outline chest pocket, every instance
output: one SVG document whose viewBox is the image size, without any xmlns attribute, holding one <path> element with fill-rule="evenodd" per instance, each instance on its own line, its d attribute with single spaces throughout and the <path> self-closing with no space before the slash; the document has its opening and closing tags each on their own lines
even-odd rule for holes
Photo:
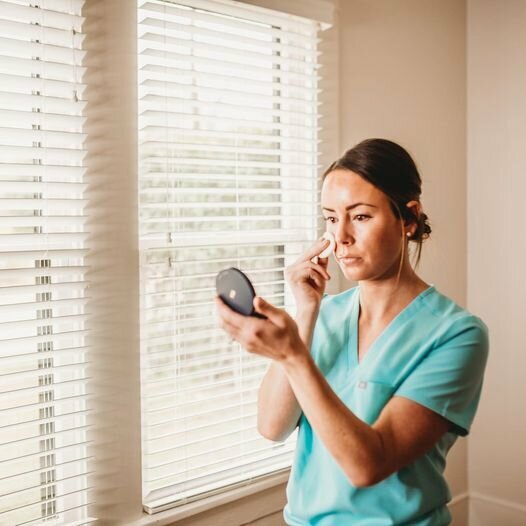
<svg viewBox="0 0 526 526">
<path fill-rule="evenodd" d="M 354 387 L 352 399 L 351 411 L 363 421 L 371 425 L 376 421 L 382 410 L 393 395 L 395 387 L 387 384 L 358 379 Z"/>
</svg>

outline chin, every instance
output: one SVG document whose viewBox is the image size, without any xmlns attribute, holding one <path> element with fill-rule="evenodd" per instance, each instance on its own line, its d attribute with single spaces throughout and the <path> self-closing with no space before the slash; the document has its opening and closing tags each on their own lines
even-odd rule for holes
<svg viewBox="0 0 526 526">
<path fill-rule="evenodd" d="M 345 280 L 352 282 L 356 282 L 363 281 L 367 279 L 367 277 L 363 276 L 363 274 L 355 272 L 348 272 L 344 273 Z"/>
<path fill-rule="evenodd" d="M 363 269 L 356 268 L 354 269 L 349 267 L 342 264 L 343 265 L 339 265 L 341 271 L 346 278 L 351 281 L 359 281 L 367 278 Z"/>
</svg>

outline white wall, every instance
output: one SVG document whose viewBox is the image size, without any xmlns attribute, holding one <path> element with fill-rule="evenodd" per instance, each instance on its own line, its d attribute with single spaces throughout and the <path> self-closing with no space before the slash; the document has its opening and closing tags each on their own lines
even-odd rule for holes
<svg viewBox="0 0 526 526">
<path fill-rule="evenodd" d="M 526 285 L 522 272 L 526 249 L 524 202 L 526 183 L 524 168 L 526 161 L 526 11 L 525 0 L 468 0 L 468 306 L 485 320 L 490 329 L 490 347 L 485 384 L 480 407 L 469 444 L 470 526 L 517 526 L 526 524 L 526 410 L 524 405 L 526 390 L 523 374 L 526 369 L 526 347 L 524 340 Z"/>
</svg>

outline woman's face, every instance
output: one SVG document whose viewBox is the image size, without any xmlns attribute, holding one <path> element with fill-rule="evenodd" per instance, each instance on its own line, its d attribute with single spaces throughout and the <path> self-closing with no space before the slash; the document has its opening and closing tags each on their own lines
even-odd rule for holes
<svg viewBox="0 0 526 526">
<path fill-rule="evenodd" d="M 391 209 L 389 200 L 383 192 L 357 174 L 348 170 L 336 169 L 328 174 L 323 183 L 321 195 L 322 214 L 325 220 L 326 230 L 334 234 L 336 243 L 334 254 L 343 273 L 348 280 L 354 281 L 382 279 L 396 275 L 399 267 L 402 245 L 401 221 L 395 217 Z"/>
</svg>

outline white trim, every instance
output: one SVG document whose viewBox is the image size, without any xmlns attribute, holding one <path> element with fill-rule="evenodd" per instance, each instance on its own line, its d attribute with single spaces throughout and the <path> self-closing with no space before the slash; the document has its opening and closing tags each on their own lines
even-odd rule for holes
<svg viewBox="0 0 526 526">
<path fill-rule="evenodd" d="M 140 519 L 128 525 L 130 526 L 166 526 L 171 524 L 176 521 L 204 512 L 222 505 L 282 484 L 287 482 L 290 474 L 290 467 L 277 473 L 266 476 L 257 481 L 247 485 L 222 492 L 218 494 L 186 504 L 161 511 L 162 507 L 153 509 L 149 512 L 155 515 L 145 515 Z"/>
<path fill-rule="evenodd" d="M 457 505 L 463 501 L 469 498 L 469 492 L 465 492 L 458 495 L 453 496 L 451 501 L 447 502 L 448 507 Z"/>
</svg>

